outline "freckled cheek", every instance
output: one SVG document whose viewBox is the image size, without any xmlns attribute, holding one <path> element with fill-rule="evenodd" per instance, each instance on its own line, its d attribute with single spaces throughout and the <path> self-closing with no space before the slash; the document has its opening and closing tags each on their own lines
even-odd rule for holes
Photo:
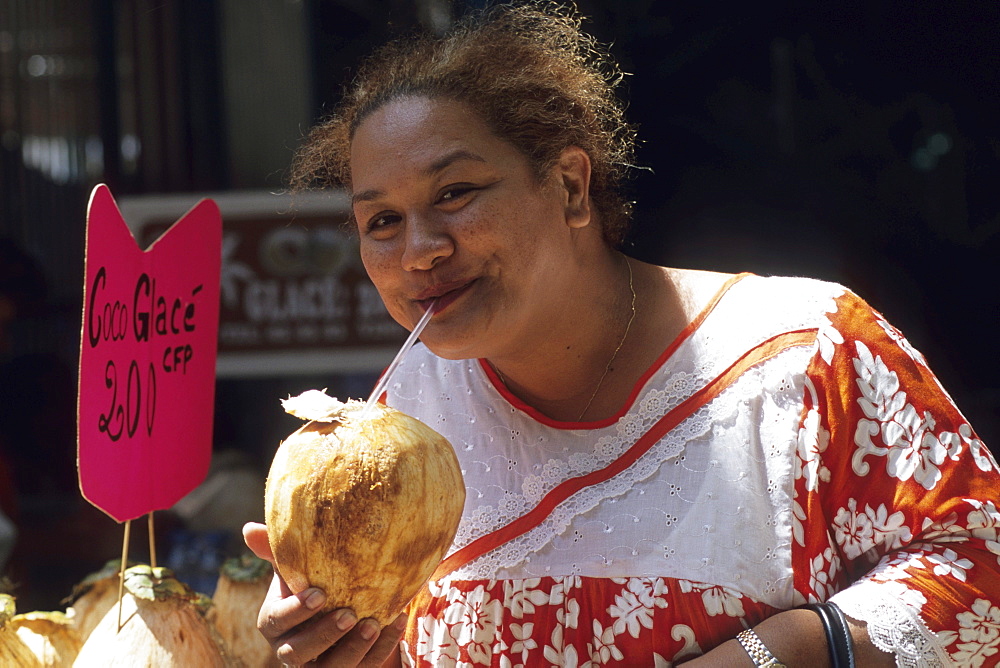
<svg viewBox="0 0 1000 668">
<path fill-rule="evenodd" d="M 386 265 L 371 260 L 362 254 L 362 260 L 365 268 L 390 316 L 397 322 L 405 327 L 409 327 L 412 323 L 412 319 L 407 311 L 408 301 L 393 288 L 394 284 L 390 272 L 386 271 Z"/>
<path fill-rule="evenodd" d="M 369 248 L 363 242 L 360 254 L 363 265 L 369 277 L 385 301 L 390 295 L 393 282 L 392 261 L 391 254 L 380 250 Z"/>
<path fill-rule="evenodd" d="M 474 253 L 482 253 L 496 250 L 508 244 L 513 227 L 509 219 L 509 213 L 496 206 L 481 209 L 473 215 L 465 216 L 454 223 L 452 229 L 452 236 L 457 246 Z"/>
</svg>

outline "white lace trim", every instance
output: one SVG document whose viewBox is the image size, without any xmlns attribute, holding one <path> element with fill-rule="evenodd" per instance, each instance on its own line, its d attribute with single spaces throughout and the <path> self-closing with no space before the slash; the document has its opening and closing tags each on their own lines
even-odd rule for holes
<svg viewBox="0 0 1000 668">
<path fill-rule="evenodd" d="M 830 600 L 838 605 L 847 616 L 867 623 L 868 634 L 874 645 L 881 650 L 895 655 L 897 666 L 901 668 L 938 668 L 955 665 L 941 644 L 935 633 L 929 629 L 920 617 L 917 609 L 887 592 L 885 584 L 864 580 L 832 596 Z"/>
</svg>

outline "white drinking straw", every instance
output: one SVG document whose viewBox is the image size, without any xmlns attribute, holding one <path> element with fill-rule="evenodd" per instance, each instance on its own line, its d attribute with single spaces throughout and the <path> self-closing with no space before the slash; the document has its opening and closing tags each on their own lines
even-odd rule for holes
<svg viewBox="0 0 1000 668">
<path fill-rule="evenodd" d="M 432 317 L 437 301 L 431 303 L 415 326 L 389 366 L 379 380 L 368 400 L 361 418 L 367 417 L 370 410 L 388 385 L 389 380 L 407 352 L 415 342 Z"/>
</svg>

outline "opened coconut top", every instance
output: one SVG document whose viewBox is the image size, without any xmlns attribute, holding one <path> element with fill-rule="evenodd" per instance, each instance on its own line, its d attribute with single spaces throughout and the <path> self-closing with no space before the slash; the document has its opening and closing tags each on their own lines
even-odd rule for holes
<svg viewBox="0 0 1000 668">
<path fill-rule="evenodd" d="M 304 420 L 329 423 L 346 421 L 352 413 L 359 411 L 365 406 L 364 402 L 353 400 L 342 402 L 334 397 L 327 395 L 325 390 L 308 390 L 296 396 L 281 400 L 282 406 L 287 413 Z"/>
</svg>

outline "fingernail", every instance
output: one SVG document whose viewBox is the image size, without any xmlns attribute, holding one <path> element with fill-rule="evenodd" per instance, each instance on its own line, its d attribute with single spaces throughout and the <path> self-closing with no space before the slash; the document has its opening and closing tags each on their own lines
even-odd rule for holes
<svg viewBox="0 0 1000 668">
<path fill-rule="evenodd" d="M 362 625 L 360 629 L 361 636 L 366 640 L 370 640 L 376 636 L 380 630 L 378 623 L 373 620 L 366 620 Z"/>
<path fill-rule="evenodd" d="M 405 614 L 397 617 L 394 624 L 396 629 L 401 631 L 406 629 L 408 618 Z"/>
<path fill-rule="evenodd" d="M 356 624 L 357 620 L 356 616 L 349 610 L 342 610 L 337 613 L 336 625 L 341 631 L 345 631 L 351 628 Z"/>
<path fill-rule="evenodd" d="M 326 599 L 324 594 L 321 590 L 313 588 L 310 591 L 304 602 L 307 608 L 313 610 L 317 609 L 323 605 Z"/>
</svg>

